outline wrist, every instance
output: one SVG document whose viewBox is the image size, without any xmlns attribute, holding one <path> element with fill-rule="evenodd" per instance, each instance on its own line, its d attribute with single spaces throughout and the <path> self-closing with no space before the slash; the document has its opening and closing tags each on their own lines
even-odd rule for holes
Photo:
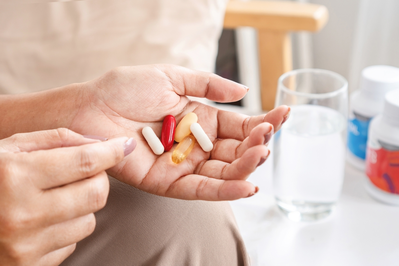
<svg viewBox="0 0 399 266">
<path fill-rule="evenodd" d="M 41 92 L 17 95 L 4 95 L 0 96 L 0 113 L 5 114 L 0 117 L 0 138 L 4 138 L 12 135 L 16 133 L 37 131 L 38 130 L 45 130 L 63 127 L 69 128 L 74 118 L 79 111 L 82 102 L 83 88 L 83 84 L 72 84 L 66 86 Z"/>
</svg>

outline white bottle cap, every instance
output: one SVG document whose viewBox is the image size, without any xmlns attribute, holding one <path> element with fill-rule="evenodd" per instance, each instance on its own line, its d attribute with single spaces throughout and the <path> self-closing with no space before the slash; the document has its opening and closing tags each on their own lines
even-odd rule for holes
<svg viewBox="0 0 399 266">
<path fill-rule="evenodd" d="M 385 97 L 383 112 L 383 119 L 388 123 L 394 126 L 399 126 L 399 89 L 394 90 L 390 91 L 385 95 Z"/>
<path fill-rule="evenodd" d="M 376 101 L 382 102 L 384 98 L 385 93 L 391 90 L 395 89 L 399 89 L 399 68 L 393 67 L 391 66 L 377 65 L 375 66 L 371 66 L 363 69 L 362 73 L 362 77 L 360 85 L 360 88 L 363 93 L 367 94 L 367 96 L 372 97 Z"/>
</svg>

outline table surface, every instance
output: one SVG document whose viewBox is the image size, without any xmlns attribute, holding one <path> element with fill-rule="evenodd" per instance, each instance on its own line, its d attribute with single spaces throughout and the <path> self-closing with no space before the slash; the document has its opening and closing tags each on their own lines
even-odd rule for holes
<svg viewBox="0 0 399 266">
<path fill-rule="evenodd" d="M 326 266 L 335 265 L 344 266 L 373 266 L 380 265 L 389 266 L 399 266 L 399 207 L 390 206 L 380 203 L 369 196 L 364 187 L 365 179 L 362 172 L 347 164 L 345 170 L 345 177 L 341 196 L 335 211 L 326 219 L 315 222 L 294 222 L 285 217 L 276 206 L 272 192 L 271 161 L 257 169 L 248 180 L 260 186 L 260 192 L 251 198 L 230 202 L 254 266 L 274 266 L 278 265 L 313 266 Z"/>
</svg>

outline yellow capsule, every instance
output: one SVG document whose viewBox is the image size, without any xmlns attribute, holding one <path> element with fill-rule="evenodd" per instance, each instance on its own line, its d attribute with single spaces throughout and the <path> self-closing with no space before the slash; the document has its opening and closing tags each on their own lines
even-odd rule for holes
<svg viewBox="0 0 399 266">
<path fill-rule="evenodd" d="M 176 128 L 175 132 L 175 136 L 174 140 L 177 142 L 181 142 L 184 138 L 191 134 L 190 128 L 191 124 L 196 123 L 198 122 L 198 118 L 196 114 L 194 113 L 188 113 L 179 123 Z"/>
<path fill-rule="evenodd" d="M 194 137 L 195 136 L 189 135 L 180 142 L 176 147 L 172 154 L 172 161 L 177 164 L 178 164 L 185 160 L 192 150 L 194 146 L 196 141 Z"/>
</svg>

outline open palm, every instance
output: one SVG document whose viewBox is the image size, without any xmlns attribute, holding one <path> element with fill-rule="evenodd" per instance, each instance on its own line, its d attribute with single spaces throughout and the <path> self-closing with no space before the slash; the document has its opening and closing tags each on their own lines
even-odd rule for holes
<svg viewBox="0 0 399 266">
<path fill-rule="evenodd" d="M 289 109 L 285 106 L 279 107 L 265 115 L 254 117 L 248 117 L 240 114 L 224 111 L 190 100 L 186 96 L 206 97 L 211 100 L 222 102 L 238 101 L 246 94 L 247 89 L 243 86 L 209 73 L 194 71 L 172 65 L 154 65 L 152 66 L 126 67 L 118 68 L 95 80 L 83 84 L 81 107 L 70 128 L 82 134 L 93 134 L 111 138 L 121 136 L 127 136 L 135 138 L 138 144 L 134 152 L 122 162 L 109 170 L 110 174 L 121 181 L 147 192 L 163 196 L 184 199 L 219 200 L 231 200 L 253 195 L 258 189 L 245 180 L 270 153 L 265 145 L 266 135 L 271 129 L 278 130 L 288 115 Z M 150 126 L 160 138 L 163 119 L 168 114 L 175 116 L 177 123 L 189 112 L 197 113 L 199 123 L 214 144 L 214 149 L 207 154 L 196 144 L 188 158 L 177 166 L 171 159 L 172 150 L 160 156 L 154 155 L 141 134 L 142 127 Z"/>
</svg>

